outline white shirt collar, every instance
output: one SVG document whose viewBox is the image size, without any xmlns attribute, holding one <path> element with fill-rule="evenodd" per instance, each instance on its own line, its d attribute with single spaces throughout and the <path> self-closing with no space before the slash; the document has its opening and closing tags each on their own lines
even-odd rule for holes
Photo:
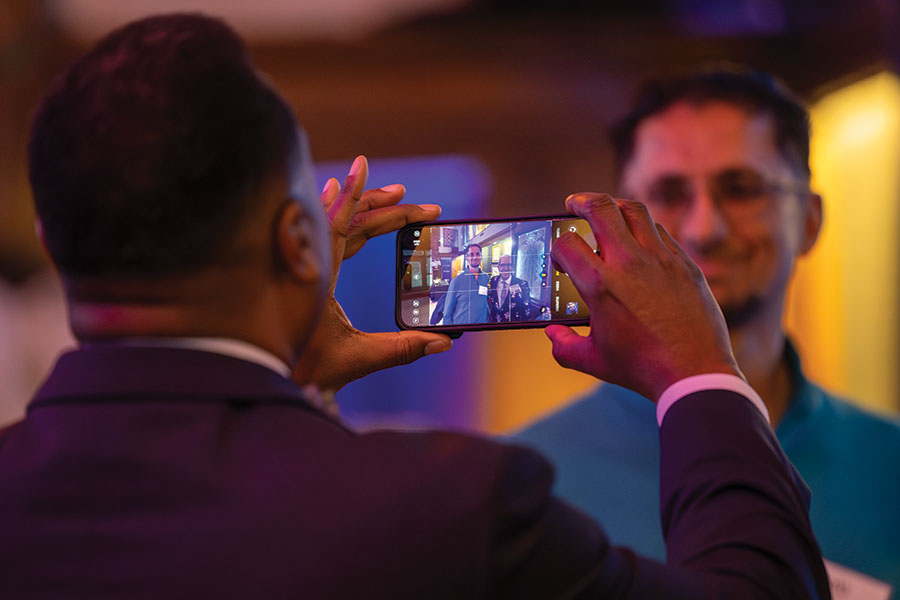
<svg viewBox="0 0 900 600">
<path fill-rule="evenodd" d="M 233 357 L 258 364 L 271 370 L 286 378 L 291 379 L 291 369 L 285 362 L 270 352 L 248 342 L 231 338 L 199 337 L 132 337 L 118 339 L 110 343 L 121 345 L 160 348 L 178 348 L 205 351 Z M 90 346 L 90 343 L 82 345 Z"/>
</svg>

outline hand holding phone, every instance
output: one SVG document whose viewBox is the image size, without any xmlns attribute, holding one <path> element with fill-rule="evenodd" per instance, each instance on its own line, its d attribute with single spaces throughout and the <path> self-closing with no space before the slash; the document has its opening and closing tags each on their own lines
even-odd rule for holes
<svg viewBox="0 0 900 600">
<path fill-rule="evenodd" d="M 325 215 L 328 219 L 333 262 L 327 298 L 315 330 L 294 371 L 294 380 L 303 385 L 312 383 L 323 390 L 336 391 L 351 381 L 377 370 L 411 362 L 425 355 L 450 349 L 450 339 L 430 332 L 363 332 L 353 326 L 334 296 L 334 292 L 341 263 L 353 255 L 372 237 L 394 231 L 411 221 L 438 217 L 440 206 L 399 204 L 405 193 L 403 186 L 398 185 L 366 190 L 368 166 L 365 156 L 359 156 L 354 162 L 343 184 L 334 179 L 328 181 L 320 196 Z"/>
<path fill-rule="evenodd" d="M 566 201 L 567 209 L 588 221 L 597 241 L 596 251 L 575 235 L 562 235 L 553 250 L 554 259 L 569 275 L 591 310 L 591 332 L 585 337 L 564 326 L 549 327 L 546 332 L 553 344 L 553 355 L 560 364 L 634 390 L 655 401 L 669 385 L 690 376 L 708 373 L 724 373 L 742 376 L 732 352 L 724 318 L 700 270 L 667 232 L 653 222 L 645 206 L 637 202 L 612 199 L 609 195 L 584 193 L 570 196 Z"/>
</svg>

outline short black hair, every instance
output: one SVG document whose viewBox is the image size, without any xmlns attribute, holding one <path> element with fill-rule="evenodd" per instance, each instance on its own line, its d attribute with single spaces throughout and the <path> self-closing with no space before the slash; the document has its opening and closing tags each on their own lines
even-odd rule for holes
<svg viewBox="0 0 900 600">
<path fill-rule="evenodd" d="M 285 170 L 289 154 L 297 150 L 297 124 L 291 111 L 277 93 L 258 77 L 242 39 L 223 21 L 197 14 L 176 14 L 144 18 L 112 32 L 55 79 L 35 110 L 28 150 L 29 177 L 48 252 L 62 274 L 74 277 L 129 277 L 140 278 L 186 274 L 213 263 L 252 206 L 252 197 L 270 177 Z"/>
<path fill-rule="evenodd" d="M 742 67 L 729 65 L 699 71 L 689 74 L 647 81 L 639 91 L 630 111 L 612 129 L 612 139 L 619 176 L 633 155 L 636 130 L 645 119 L 662 112 L 674 104 L 684 102 L 697 105 L 715 101 L 732 104 L 753 113 L 769 114 L 773 120 L 776 148 L 795 169 L 809 177 L 810 173 L 809 160 L 810 132 L 809 114 L 803 103 L 771 75 Z"/>
<path fill-rule="evenodd" d="M 463 250 L 463 254 L 467 254 L 469 248 L 474 246 L 479 248 L 479 250 L 483 252 L 483 249 L 481 245 L 477 243 L 471 243 L 467 245 L 466 245 L 464 249 Z"/>
</svg>

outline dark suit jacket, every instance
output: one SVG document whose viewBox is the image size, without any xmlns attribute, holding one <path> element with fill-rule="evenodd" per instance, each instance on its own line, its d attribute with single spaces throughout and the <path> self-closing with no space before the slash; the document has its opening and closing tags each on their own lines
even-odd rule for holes
<svg viewBox="0 0 900 600">
<path fill-rule="evenodd" d="M 295 385 L 264 367 L 221 355 L 190 350 L 107 346 L 75 351 L 62 357 L 20 423 L 0 432 L 0 598 L 185 599 L 214 598 L 430 599 L 441 598 L 745 598 L 765 590 L 775 598 L 826 597 L 827 588 L 806 514 L 808 496 L 762 419 L 746 400 L 729 392 L 701 392 L 674 405 L 662 428 L 662 506 L 672 568 L 637 558 L 628 551 L 611 547 L 598 525 L 550 495 L 552 467 L 531 450 L 451 433 L 353 433 L 306 404 Z M 754 572 L 756 584 L 738 573 Z"/>
<path fill-rule="evenodd" d="M 533 318 L 531 314 L 530 293 L 528 282 L 522 279 L 510 276 L 509 286 L 519 286 L 520 292 L 516 293 L 508 292 L 505 299 L 501 299 L 499 289 L 500 275 L 491 277 L 488 286 L 488 306 L 489 310 L 488 321 L 493 322 L 504 322 L 529 320 Z"/>
</svg>

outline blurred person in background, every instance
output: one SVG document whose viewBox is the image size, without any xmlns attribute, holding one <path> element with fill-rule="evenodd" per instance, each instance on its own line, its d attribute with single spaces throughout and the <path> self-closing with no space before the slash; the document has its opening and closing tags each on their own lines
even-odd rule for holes
<svg viewBox="0 0 900 600">
<path fill-rule="evenodd" d="M 764 400 L 781 444 L 812 490 L 811 519 L 826 559 L 833 560 L 832 573 L 858 588 L 864 581 L 840 567 L 848 567 L 900 588 L 900 421 L 871 414 L 825 391 L 804 377 L 798 355 L 782 327 L 786 291 L 796 260 L 814 246 L 822 221 L 822 199 L 810 188 L 808 112 L 803 105 L 769 75 L 734 68 L 711 71 L 648 82 L 614 133 L 621 193 L 647 205 L 654 219 L 668 229 L 703 271 L 728 323 L 732 346 L 741 369 Z M 613 540 L 662 559 L 666 552 L 658 515 L 659 448 L 654 411 L 638 394 L 611 384 L 601 384 L 587 396 L 526 428 L 514 437 L 550 456 L 558 469 L 557 492 L 605 524 Z"/>
<path fill-rule="evenodd" d="M 588 220 L 604 254 L 602 259 L 577 235 L 560 237 L 552 256 L 578 286 L 598 324 L 588 338 L 561 327 L 546 329 L 559 362 L 635 388 L 658 404 L 670 567 L 610 546 L 599 525 L 549 494 L 553 468 L 530 449 L 448 432 L 355 434 L 320 410 L 298 383 L 333 390 L 365 374 L 450 348 L 447 336 L 425 332 L 364 333 L 352 327 L 333 295 L 339 266 L 372 236 L 439 215 L 439 206 L 400 205 L 402 186 L 365 190 L 369 166 L 360 155 L 342 185 L 330 178 L 319 195 L 311 186 L 310 155 L 290 108 L 256 71 L 240 38 L 222 22 L 198 15 L 170 15 L 139 20 L 106 36 L 50 85 L 35 114 L 29 146 L 29 170 L 42 240 L 63 281 L 71 327 L 80 345 L 59 359 L 21 422 L 0 431 L 0 598 L 34 598 L 615 598 L 828 598 L 826 575 L 807 516 L 809 493 L 771 433 L 765 407 L 742 376 L 730 349 L 724 320 L 699 270 L 640 204 L 593 193 L 569 196 L 566 209 Z"/>
</svg>

